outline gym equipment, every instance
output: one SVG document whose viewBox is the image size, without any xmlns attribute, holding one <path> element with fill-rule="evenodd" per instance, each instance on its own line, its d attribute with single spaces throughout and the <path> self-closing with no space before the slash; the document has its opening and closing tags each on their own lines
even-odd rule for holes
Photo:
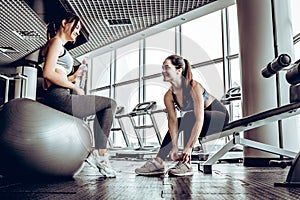
<svg viewBox="0 0 300 200">
<path fill-rule="evenodd" d="M 273 167 L 279 167 L 284 169 L 285 168 L 288 166 L 291 166 L 292 164 L 292 160 L 290 159 L 286 159 L 284 160 L 271 160 L 269 161 L 269 165 Z"/>
<path fill-rule="evenodd" d="M 120 106 L 118 106 L 116 110 L 115 116 L 115 119 L 119 120 L 118 121 L 118 125 L 119 123 L 120 127 L 112 127 L 111 130 L 113 132 L 117 131 L 121 131 L 125 142 L 127 147 L 129 147 L 131 146 L 128 139 L 126 132 L 125 134 L 125 129 L 123 123 L 120 119 L 119 116 L 123 114 L 124 110 L 124 107 Z M 83 120 L 89 125 L 89 127 L 93 126 L 91 124 L 91 122 L 93 122 L 96 116 L 97 115 L 92 115 L 87 117 Z M 110 135 L 109 139 L 108 137 L 108 142 L 110 146 L 110 149 L 114 149 L 115 148 L 112 140 Z"/>
<path fill-rule="evenodd" d="M 286 75 L 286 79 L 288 83 L 292 85 L 296 85 L 296 84 L 300 83 L 300 63 L 296 64 L 294 64 L 294 66 L 290 69 L 287 71 Z"/>
<path fill-rule="evenodd" d="M 140 130 L 152 128 L 154 129 L 159 145 L 161 145 L 162 141 L 161 135 L 155 119 L 154 114 L 163 112 L 164 114 L 166 110 L 156 110 L 156 102 L 154 101 L 150 101 L 148 102 L 138 103 L 129 114 L 119 114 L 114 117 L 118 120 L 119 126 L 121 128 L 113 129 L 111 130 L 118 130 L 122 131 L 124 138 L 128 148 L 123 149 L 120 151 L 116 153 L 116 157 L 136 157 L 140 159 L 143 159 L 146 155 L 148 156 L 155 155 L 156 153 L 156 148 L 152 146 L 145 146 L 142 138 L 140 134 Z M 134 130 L 138 143 L 139 147 L 134 149 L 128 139 L 122 119 L 126 117 L 130 119 L 131 124 Z M 148 115 L 150 117 L 151 123 L 152 124 L 147 124 L 137 125 L 136 120 L 142 119 L 139 122 L 143 123 L 143 119 L 136 117 L 143 117 Z"/>
<path fill-rule="evenodd" d="M 298 60 L 291 69 L 288 70 L 286 74 L 286 78 L 287 82 L 291 84 L 290 87 L 290 102 L 296 102 L 300 101 L 300 64 L 300 60 Z"/>
<path fill-rule="evenodd" d="M 131 145 L 129 141 L 128 137 L 125 131 L 125 127 L 121 119 L 122 114 L 123 116 L 124 111 L 124 107 L 117 107 L 117 110 L 115 116 L 115 120 L 116 118 L 119 125 L 119 127 L 117 128 L 115 127 L 110 130 L 113 131 L 121 131 L 125 142 L 127 147 L 131 148 Z M 112 143 L 111 146 L 113 146 Z"/>
<path fill-rule="evenodd" d="M 2 175 L 22 177 L 33 177 L 32 174 L 40 176 L 50 176 L 71 177 L 80 169 L 84 161 L 87 157 L 92 147 L 92 141 L 91 132 L 88 126 L 80 119 L 51 108 L 33 100 L 25 98 L 20 98 L 11 100 L 4 105 L 0 113 L 0 119 L 1 123 L 0 132 L 0 172 Z"/>
<path fill-rule="evenodd" d="M 119 120 L 120 122 L 120 119 L 125 117 L 129 117 L 132 125 L 134 129 L 140 148 L 143 149 L 144 147 L 144 145 L 141 137 L 139 133 L 139 130 L 149 128 L 154 128 L 159 144 L 160 146 L 162 141 L 161 137 L 156 121 L 154 117 L 154 114 L 160 112 L 164 112 L 164 110 L 155 110 L 156 108 L 156 102 L 154 101 L 150 101 L 148 102 L 138 103 L 133 109 L 130 113 L 116 116 Z M 137 125 L 135 121 L 134 117 L 141 116 L 147 116 L 145 115 L 149 115 L 152 123 L 151 125 Z M 125 133 L 124 127 L 121 122 L 120 124 L 120 128 L 121 127 L 124 133 Z"/>
<path fill-rule="evenodd" d="M 299 102 L 300 100 L 300 84 L 296 84 L 298 85 L 291 85 L 289 90 L 290 98 L 290 103 L 297 102 Z"/>
<path fill-rule="evenodd" d="M 24 89 L 25 91 L 22 91 L 21 89 L 19 97 L 23 97 L 24 92 L 26 94 L 26 89 L 28 78 L 26 75 L 23 75 L 19 73 L 18 74 L 14 74 L 9 76 L 8 75 L 0 74 L 0 79 L 6 80 L 5 81 L 5 88 L 4 103 L 8 102 L 9 100 L 9 89 L 10 81 L 23 80 L 24 82 Z"/>
<path fill-rule="evenodd" d="M 136 135 L 137 136 L 140 147 L 140 148 L 144 148 L 144 145 L 141 138 L 139 133 L 138 130 L 148 128 L 154 128 L 159 144 L 160 145 L 161 145 L 162 139 L 155 119 L 153 115 L 153 114 L 158 112 L 156 112 L 151 111 L 156 109 L 156 102 L 154 101 L 148 101 L 150 102 L 145 102 L 137 104 L 132 111 L 127 115 L 129 116 Z M 136 125 L 134 118 L 134 117 L 138 116 L 142 116 L 143 115 L 149 115 L 152 123 L 151 125 Z"/>
<path fill-rule="evenodd" d="M 209 155 L 209 153 L 205 152 L 205 149 L 201 143 L 200 146 L 198 146 L 194 147 L 192 152 L 191 157 L 192 164 L 198 164 L 200 160 L 201 161 L 206 161 L 208 159 Z"/>
<path fill-rule="evenodd" d="M 233 102 L 236 101 L 240 101 L 241 99 L 241 90 L 240 86 L 237 86 L 230 88 L 222 97 L 220 101 L 221 101 L 221 103 L 228 106 L 228 110 L 232 113 L 233 113 Z M 219 158 L 220 163 L 221 161 L 232 162 L 241 162 L 243 159 L 243 149 L 235 148 L 233 148 L 224 156 L 220 159 Z M 229 136 L 225 139 L 225 143 L 230 140 L 230 136 Z M 230 113 L 230 118 L 229 121 L 233 121 L 233 117 Z"/>
<path fill-rule="evenodd" d="M 240 86 L 238 86 L 236 87 L 230 88 L 222 97 L 220 101 L 221 101 L 222 104 L 227 105 L 231 103 L 232 101 L 237 100 L 241 100 L 241 95 Z"/>
<path fill-rule="evenodd" d="M 287 54 L 281 54 L 267 65 L 261 72 L 263 76 L 263 77 L 268 78 L 272 76 L 285 67 L 289 66 L 291 62 L 291 59 L 289 55 Z"/>
<path fill-rule="evenodd" d="M 14 97 L 17 98 L 27 98 L 35 100 L 36 99 L 37 79 L 37 68 L 30 66 L 20 66 L 16 67 L 16 73 L 18 73 L 22 75 L 27 77 L 27 79 L 25 82 L 23 79 L 19 79 L 15 80 L 15 93 Z"/>
<path fill-rule="evenodd" d="M 285 182 L 281 183 L 274 183 L 274 186 L 289 187 L 300 187 L 300 152 L 299 152 L 293 161 L 289 171 Z"/>
<path fill-rule="evenodd" d="M 198 169 L 206 174 L 212 174 L 212 165 L 217 161 L 230 150 L 239 144 L 243 146 L 247 146 L 267 152 L 288 157 L 294 159 L 297 153 L 279 148 L 274 146 L 250 140 L 250 139 L 241 138 L 239 133 L 245 131 L 253 129 L 267 124 L 273 122 L 294 116 L 300 114 L 300 102 L 292 103 L 276 108 L 252 115 L 243 118 L 229 123 L 225 126 L 222 132 L 211 134 L 199 139 L 201 143 L 207 142 L 232 135 L 232 139 L 227 143 L 219 150 L 211 156 L 204 162 L 198 164 Z"/>
</svg>

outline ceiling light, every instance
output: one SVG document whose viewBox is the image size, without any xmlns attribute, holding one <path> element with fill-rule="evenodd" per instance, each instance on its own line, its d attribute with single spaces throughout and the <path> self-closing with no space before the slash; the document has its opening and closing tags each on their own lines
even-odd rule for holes
<svg viewBox="0 0 300 200">
<path fill-rule="evenodd" d="M 0 53 L 20 53 L 18 51 L 11 47 L 0 47 Z"/>
<path fill-rule="evenodd" d="M 127 25 L 131 25 L 132 24 L 130 19 L 107 19 L 105 20 L 108 25 L 111 26 Z"/>
<path fill-rule="evenodd" d="M 22 39 L 40 39 L 41 37 L 41 35 L 37 32 L 33 30 L 26 30 L 24 31 L 11 31 L 15 34 Z"/>
</svg>

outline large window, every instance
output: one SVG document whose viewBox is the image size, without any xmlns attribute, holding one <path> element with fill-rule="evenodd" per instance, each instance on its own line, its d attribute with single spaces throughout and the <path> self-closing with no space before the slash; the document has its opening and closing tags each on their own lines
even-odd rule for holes
<svg viewBox="0 0 300 200">
<path fill-rule="evenodd" d="M 165 108 L 163 100 L 164 95 L 170 86 L 169 83 L 163 82 L 161 74 L 162 70 L 162 64 L 166 57 L 170 55 L 175 53 L 175 28 L 161 32 L 145 39 L 145 72 L 144 76 L 147 78 L 144 82 L 144 97 L 145 101 L 155 101 L 157 104 L 157 109 L 161 109 Z M 161 135 L 162 139 L 167 131 L 167 124 L 166 115 L 164 112 L 160 112 L 153 115 L 159 129 L 159 134 Z M 148 145 L 152 145 L 157 146 L 159 145 L 156 133 L 153 127 L 150 129 L 146 129 L 143 133 L 144 138 Z M 148 124 L 153 124 L 149 117 L 145 117 L 143 123 Z"/>
<path fill-rule="evenodd" d="M 294 38 L 295 36 L 296 42 L 296 43 L 294 47 L 295 53 L 295 58 L 296 60 L 300 59 L 300 25 L 299 21 L 300 17 L 299 9 L 300 7 L 300 1 L 298 0 L 291 0 L 291 12 L 292 18 L 293 34 Z"/>
<path fill-rule="evenodd" d="M 124 114 L 127 113 L 131 112 L 134 107 L 139 103 L 138 100 L 139 91 L 138 89 L 139 87 L 138 82 L 134 82 L 136 83 L 127 84 L 115 87 L 115 99 L 118 105 L 119 106 L 124 107 Z M 123 117 L 122 120 L 125 127 L 124 127 L 129 140 L 132 146 L 138 146 L 138 143 L 136 135 L 130 120 L 128 117 Z M 120 146 L 124 145 L 124 141 L 122 137 L 120 135 L 116 135 L 117 134 L 122 134 L 120 132 L 116 133 L 115 133 L 115 142 L 118 142 L 118 146 Z"/>
<path fill-rule="evenodd" d="M 294 45 L 295 55 L 295 59 L 298 60 L 300 59 L 300 42 L 299 42 Z"/>
<path fill-rule="evenodd" d="M 299 11 L 300 7 L 300 1 L 298 0 L 291 0 L 291 9 L 292 23 L 294 35 L 295 36 L 300 33 L 300 22 L 299 24 L 300 15 Z"/>
<path fill-rule="evenodd" d="M 138 78 L 139 76 L 139 42 L 136 42 L 121 48 L 117 49 L 116 62 L 116 83 L 122 82 Z"/>
<path fill-rule="evenodd" d="M 160 33 L 147 38 L 146 37 L 145 60 L 145 76 L 150 75 L 158 73 L 161 73 L 161 69 L 162 63 L 166 57 L 172 54 L 174 54 L 175 50 L 175 32 L 174 27 L 173 29 L 167 30 Z"/>
<path fill-rule="evenodd" d="M 97 88 L 106 86 L 110 85 L 110 75 L 111 59 L 110 52 L 99 56 L 94 57 L 92 60 L 92 68 L 90 72 L 91 78 L 92 79 L 91 84 L 91 88 L 92 90 Z"/>
<path fill-rule="evenodd" d="M 135 42 L 135 43 L 128 45 L 117 50 L 116 61 L 115 59 L 116 65 L 115 76 L 116 78 L 115 83 L 117 84 L 115 88 L 115 97 L 117 101 L 118 105 L 124 106 L 125 110 L 130 111 L 138 103 L 139 99 L 139 85 L 137 80 L 139 77 L 139 42 Z M 125 81 L 132 81 L 132 80 L 136 80 L 135 81 L 128 83 Z"/>
<path fill-rule="evenodd" d="M 163 82 L 161 74 L 162 70 L 162 64 L 165 58 L 175 52 L 175 32 L 174 27 L 173 29 L 167 30 L 160 33 L 147 38 L 145 44 L 145 77 L 153 75 L 157 75 L 155 77 L 148 79 L 147 78 L 144 82 L 145 85 L 144 98 L 147 101 L 156 101 L 158 105 L 162 107 L 164 106 L 163 101 L 163 97 L 169 86 L 169 84 Z"/>
<path fill-rule="evenodd" d="M 236 5 L 231 5 L 233 6 L 228 7 L 228 20 L 229 38 L 229 54 L 238 54 L 239 52 L 239 38 L 238 29 L 237 12 Z"/>
<path fill-rule="evenodd" d="M 195 69 L 193 69 L 193 78 L 202 84 L 206 89 L 206 90 L 218 99 L 220 99 L 224 94 L 224 88 L 223 71 L 223 67 L 222 63 L 217 63 L 219 64 L 212 64 L 199 67 Z"/>
<path fill-rule="evenodd" d="M 217 58 L 222 57 L 222 39 L 221 16 L 221 10 L 216 12 L 212 13 L 202 17 L 186 23 L 182 25 L 182 55 L 192 62 L 192 64 L 200 63 L 206 61 Z"/>
<path fill-rule="evenodd" d="M 139 102 L 138 100 L 139 94 L 139 87 L 138 82 L 136 82 L 134 83 L 128 84 L 120 86 L 117 86 L 115 89 L 115 100 L 117 101 L 118 105 L 119 106 L 123 106 L 126 113 L 130 112 Z"/>
</svg>

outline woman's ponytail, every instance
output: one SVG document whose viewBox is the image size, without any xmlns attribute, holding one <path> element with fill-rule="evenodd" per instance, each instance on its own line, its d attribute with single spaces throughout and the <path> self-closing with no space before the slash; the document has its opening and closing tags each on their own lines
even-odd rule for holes
<svg viewBox="0 0 300 200">
<path fill-rule="evenodd" d="M 185 64 L 183 75 L 185 77 L 186 85 L 191 84 L 191 83 L 193 79 L 193 77 L 190 63 L 189 62 L 187 59 L 183 59 L 183 60 Z"/>
<path fill-rule="evenodd" d="M 74 24 L 71 29 L 71 31 L 72 33 L 79 21 L 80 23 L 81 21 L 79 17 L 80 16 L 75 15 L 75 14 L 70 12 L 66 12 L 57 17 L 54 21 L 48 23 L 46 27 L 47 31 L 47 39 L 49 40 L 54 37 L 59 30 L 62 22 L 64 20 L 66 20 L 67 23 L 71 23 L 74 22 Z"/>
<path fill-rule="evenodd" d="M 59 27 L 58 28 L 55 22 L 51 22 L 49 23 L 48 23 L 46 27 L 47 31 L 47 40 L 49 40 L 55 36 L 57 31 Z"/>
<path fill-rule="evenodd" d="M 192 83 L 193 78 L 191 68 L 191 66 L 188 60 L 178 55 L 170 55 L 164 60 L 170 60 L 173 65 L 178 69 L 182 68 L 182 77 L 185 83 L 186 83 L 185 85 L 187 86 Z"/>
<path fill-rule="evenodd" d="M 192 74 L 191 65 L 188 60 L 178 55 L 170 55 L 164 60 L 170 60 L 173 65 L 174 65 L 176 69 L 182 69 L 182 80 L 183 86 L 182 84 L 183 92 L 184 96 L 189 96 L 190 94 L 191 87 L 193 83 L 193 78 Z M 185 105 L 189 99 L 189 98 L 184 98 Z"/>
</svg>

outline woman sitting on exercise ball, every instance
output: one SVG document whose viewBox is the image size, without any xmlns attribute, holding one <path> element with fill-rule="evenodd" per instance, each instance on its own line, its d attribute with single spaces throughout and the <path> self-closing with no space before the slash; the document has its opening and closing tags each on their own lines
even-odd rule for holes
<svg viewBox="0 0 300 200">
<path fill-rule="evenodd" d="M 164 101 L 167 113 L 168 121 L 168 131 L 164 138 L 160 149 L 155 159 L 148 160 L 142 167 L 136 169 L 135 172 L 139 175 L 153 175 L 164 174 L 165 170 L 163 162 L 169 154 L 172 161 L 178 161 L 175 167 L 169 169 L 168 171 L 169 175 L 180 176 L 193 175 L 193 171 L 191 167 L 191 156 L 193 148 L 198 138 L 207 135 L 221 131 L 228 122 L 229 120 L 229 115 L 227 109 L 216 98 L 209 94 L 201 84 L 193 79 L 192 76 L 191 66 L 189 61 L 177 55 L 171 55 L 164 60 L 162 68 L 163 81 L 170 82 L 171 86 L 164 96 Z M 181 131 L 183 131 L 184 137 L 184 148 L 181 154 L 179 154 L 178 147 L 178 136 Z M 183 117 L 177 119 L 176 112 L 176 108 L 183 113 L 185 113 Z"/>
<path fill-rule="evenodd" d="M 44 79 L 43 86 L 45 97 L 45 104 L 51 107 L 79 118 L 83 118 L 92 115 L 96 115 L 94 122 L 94 129 L 95 149 L 87 160 L 99 168 L 100 173 L 107 177 L 116 177 L 116 172 L 111 167 L 107 155 L 107 149 L 106 147 L 116 108 L 116 102 L 109 98 L 92 95 L 84 95 L 84 91 L 73 83 L 75 81 L 79 68 L 73 75 L 69 76 L 73 69 L 73 59 L 69 52 L 65 49 L 64 45 L 68 42 L 75 42 L 80 32 L 82 25 L 79 17 L 71 13 L 67 13 L 55 22 L 52 22 L 47 25 L 47 31 L 48 41 L 42 50 L 41 54 L 43 61 L 43 77 Z"/>
</svg>

